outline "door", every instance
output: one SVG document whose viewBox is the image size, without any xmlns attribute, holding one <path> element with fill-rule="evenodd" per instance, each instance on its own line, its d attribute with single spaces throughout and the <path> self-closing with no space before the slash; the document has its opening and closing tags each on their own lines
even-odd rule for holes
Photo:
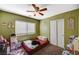
<svg viewBox="0 0 79 59">
<path fill-rule="evenodd" d="M 54 45 L 57 45 L 57 31 L 56 26 L 57 28 L 56 20 L 52 20 L 54 21 L 50 21 L 50 43 Z"/>
<path fill-rule="evenodd" d="M 64 19 L 61 19 L 57 21 L 57 25 L 58 27 L 57 26 L 58 32 L 58 46 L 64 48 Z"/>
</svg>

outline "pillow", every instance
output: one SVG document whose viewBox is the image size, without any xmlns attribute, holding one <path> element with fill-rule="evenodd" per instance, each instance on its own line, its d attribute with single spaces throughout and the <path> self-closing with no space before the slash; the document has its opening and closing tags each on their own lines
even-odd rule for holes
<svg viewBox="0 0 79 59">
<path fill-rule="evenodd" d="M 43 36 L 38 36 L 37 38 L 41 40 L 47 40 L 47 37 Z"/>
<path fill-rule="evenodd" d="M 24 43 L 30 45 L 28 44 L 32 43 L 32 40 L 27 40 L 25 41 L 24 42 Z"/>
</svg>

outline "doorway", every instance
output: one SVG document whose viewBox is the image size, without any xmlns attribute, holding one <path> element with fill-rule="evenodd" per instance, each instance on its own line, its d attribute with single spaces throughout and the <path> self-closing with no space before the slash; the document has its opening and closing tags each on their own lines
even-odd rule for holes
<svg viewBox="0 0 79 59">
<path fill-rule="evenodd" d="M 54 45 L 58 46 L 62 48 L 64 48 L 64 19 L 57 19 L 59 20 L 54 20 L 50 21 L 50 43 Z"/>
</svg>

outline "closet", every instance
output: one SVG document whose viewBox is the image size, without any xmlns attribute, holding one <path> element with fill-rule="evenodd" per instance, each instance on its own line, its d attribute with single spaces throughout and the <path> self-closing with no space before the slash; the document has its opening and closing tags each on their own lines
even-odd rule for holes
<svg viewBox="0 0 79 59">
<path fill-rule="evenodd" d="M 50 43 L 54 45 L 58 46 L 62 48 L 64 48 L 64 19 L 56 19 L 58 20 L 54 20 L 50 21 Z"/>
</svg>

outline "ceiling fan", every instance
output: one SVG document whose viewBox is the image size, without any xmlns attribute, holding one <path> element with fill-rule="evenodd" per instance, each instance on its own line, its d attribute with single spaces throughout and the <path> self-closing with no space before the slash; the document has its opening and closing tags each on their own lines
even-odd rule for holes
<svg viewBox="0 0 79 59">
<path fill-rule="evenodd" d="M 35 5 L 37 4 L 32 4 L 32 5 L 35 10 L 33 11 L 26 11 L 29 12 L 37 12 L 33 15 L 36 16 L 36 13 L 40 14 L 41 16 L 45 15 L 41 12 L 44 11 L 46 11 L 48 9 L 46 8 L 41 9 L 37 6 Z"/>
</svg>

